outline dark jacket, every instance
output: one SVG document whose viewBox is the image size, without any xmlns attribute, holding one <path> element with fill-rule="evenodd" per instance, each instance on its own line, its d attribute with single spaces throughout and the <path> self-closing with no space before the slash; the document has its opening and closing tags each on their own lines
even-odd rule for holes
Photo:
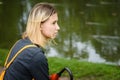
<svg viewBox="0 0 120 80">
<path fill-rule="evenodd" d="M 49 80 L 49 72 L 47 60 L 44 54 L 44 52 L 41 47 L 30 47 L 26 49 L 21 52 L 13 62 L 7 70 L 5 75 L 4 80 L 32 80 L 32 79 L 34 76 L 35 80 Z M 8 63 L 17 52 L 19 50 L 24 46 L 29 44 L 33 44 L 27 37 L 26 39 L 22 39 L 18 41 L 16 45 L 14 46 L 8 59 Z"/>
</svg>

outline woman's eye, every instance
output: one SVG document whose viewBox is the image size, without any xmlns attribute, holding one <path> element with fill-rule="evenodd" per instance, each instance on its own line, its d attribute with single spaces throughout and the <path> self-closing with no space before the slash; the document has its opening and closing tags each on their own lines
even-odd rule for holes
<svg viewBox="0 0 120 80">
<path fill-rule="evenodd" d="M 52 23 L 55 24 L 55 22 Z"/>
<path fill-rule="evenodd" d="M 56 24 L 56 20 L 55 22 L 52 23 L 55 24 Z"/>
</svg>

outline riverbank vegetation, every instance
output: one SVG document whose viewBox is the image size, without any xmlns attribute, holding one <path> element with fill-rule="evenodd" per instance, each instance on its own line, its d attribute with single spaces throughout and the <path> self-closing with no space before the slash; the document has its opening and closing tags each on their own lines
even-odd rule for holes
<svg viewBox="0 0 120 80">
<path fill-rule="evenodd" d="M 113 65 L 104 64 L 98 63 L 85 62 L 76 60 L 74 59 L 69 60 L 64 58 L 58 58 L 52 57 L 54 58 L 48 58 L 50 68 L 50 72 L 53 73 L 58 72 L 56 71 L 60 71 L 60 69 L 66 67 L 70 68 L 71 72 L 72 71 L 74 78 L 74 80 L 119 80 L 120 78 L 120 67 Z"/>
<path fill-rule="evenodd" d="M 4 62 L 6 58 L 9 51 L 5 49 L 0 49 L 0 66 L 3 66 L 4 64 Z"/>
<path fill-rule="evenodd" d="M 50 74 L 56 73 L 58 72 L 65 67 L 67 67 L 72 71 L 74 78 L 74 80 L 119 80 L 120 78 L 120 68 L 119 66 L 104 64 L 100 63 L 96 63 L 86 62 L 80 61 L 73 59 L 58 58 L 56 57 L 48 57 L 49 67 Z M 2 49 L 0 49 L 0 65 L 3 66 L 4 61 L 8 52 L 8 50 Z"/>
</svg>

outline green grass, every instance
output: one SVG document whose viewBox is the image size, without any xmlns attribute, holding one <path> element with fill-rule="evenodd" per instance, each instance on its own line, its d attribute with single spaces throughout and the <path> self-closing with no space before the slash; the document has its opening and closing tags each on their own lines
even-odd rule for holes
<svg viewBox="0 0 120 80">
<path fill-rule="evenodd" d="M 65 67 L 67 67 L 72 71 L 74 78 L 74 80 L 120 80 L 120 67 L 118 66 L 103 64 L 98 63 L 94 63 L 79 61 L 74 59 L 70 59 L 70 60 L 64 58 L 48 57 L 49 69 L 50 74 L 56 73 L 58 72 Z M 8 50 L 2 49 L 0 49 L 0 65 L 3 66 L 4 62 L 8 52 Z"/>
<path fill-rule="evenodd" d="M 0 66 L 3 66 L 6 58 L 9 51 L 5 49 L 0 49 Z"/>
<path fill-rule="evenodd" d="M 70 60 L 63 58 L 56 58 L 52 57 L 54 58 L 48 58 L 50 71 L 50 74 L 58 72 L 63 68 L 66 67 L 70 68 L 71 72 L 72 71 L 74 78 L 74 80 L 120 80 L 120 67 L 111 65 L 101 64 L 96 63 L 84 62 L 72 59 Z"/>
</svg>

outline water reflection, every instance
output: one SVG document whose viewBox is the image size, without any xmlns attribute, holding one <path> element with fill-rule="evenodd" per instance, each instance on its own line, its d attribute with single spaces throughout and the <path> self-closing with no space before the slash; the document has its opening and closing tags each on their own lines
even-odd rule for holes
<svg viewBox="0 0 120 80">
<path fill-rule="evenodd" d="M 31 8 L 31 4 L 30 4 L 29 0 L 23 0 L 25 1 L 21 1 L 22 13 L 18 23 L 18 28 L 20 36 L 21 35 L 23 31 L 24 33 L 25 26 L 27 25 L 25 25 L 27 20 L 28 14 Z"/>
<path fill-rule="evenodd" d="M 120 22 L 119 24 L 120 18 L 120 11 L 119 13 L 120 5 L 120 1 L 116 0 L 117 1 L 111 0 L 112 1 L 104 0 L 95 0 L 97 1 L 87 0 L 89 1 L 83 0 L 70 1 L 68 0 L 62 1 L 58 1 L 52 0 L 54 1 L 46 0 L 49 2 L 53 2 L 57 8 L 58 9 L 59 17 L 59 24 L 61 28 L 61 30 L 58 37 L 57 37 L 56 41 L 58 45 L 51 48 L 49 50 L 47 53 L 48 56 L 57 56 L 69 58 L 75 58 L 81 60 L 86 60 L 92 62 L 97 62 L 120 64 L 120 37 Z M 2 0 L 4 1 L 0 1 L 0 36 L 4 38 L 0 38 L 1 43 L 0 47 L 4 48 L 8 48 L 12 46 L 14 42 L 18 39 L 19 35 L 23 32 L 26 25 L 26 22 L 29 10 L 31 9 L 31 6 L 38 2 L 42 1 L 44 0 L 19 0 L 16 2 L 11 1 L 7 0 Z M 4 14 L 9 13 L 8 16 Z M 7 28 L 9 31 L 5 32 Z M 4 36 L 2 35 L 4 32 Z"/>
<path fill-rule="evenodd" d="M 112 64 L 118 64 L 119 62 L 120 57 L 119 52 L 120 44 L 120 40 L 119 29 L 120 31 L 119 22 L 120 17 L 119 12 L 119 2 L 112 1 L 114 2 L 106 1 L 98 1 L 94 2 L 90 1 L 85 1 L 78 7 L 77 1 L 75 6 L 74 2 L 73 4 L 70 3 L 66 5 L 63 6 L 66 7 L 62 10 L 61 11 L 62 16 L 59 17 L 62 17 L 60 24 L 62 24 L 62 30 L 59 37 L 58 41 L 60 44 L 61 45 L 57 48 L 58 52 L 56 53 L 59 53 L 67 57 L 80 59 L 81 60 L 85 60 L 93 62 L 100 62 Z M 64 19 L 63 17 L 64 15 Z"/>
</svg>

